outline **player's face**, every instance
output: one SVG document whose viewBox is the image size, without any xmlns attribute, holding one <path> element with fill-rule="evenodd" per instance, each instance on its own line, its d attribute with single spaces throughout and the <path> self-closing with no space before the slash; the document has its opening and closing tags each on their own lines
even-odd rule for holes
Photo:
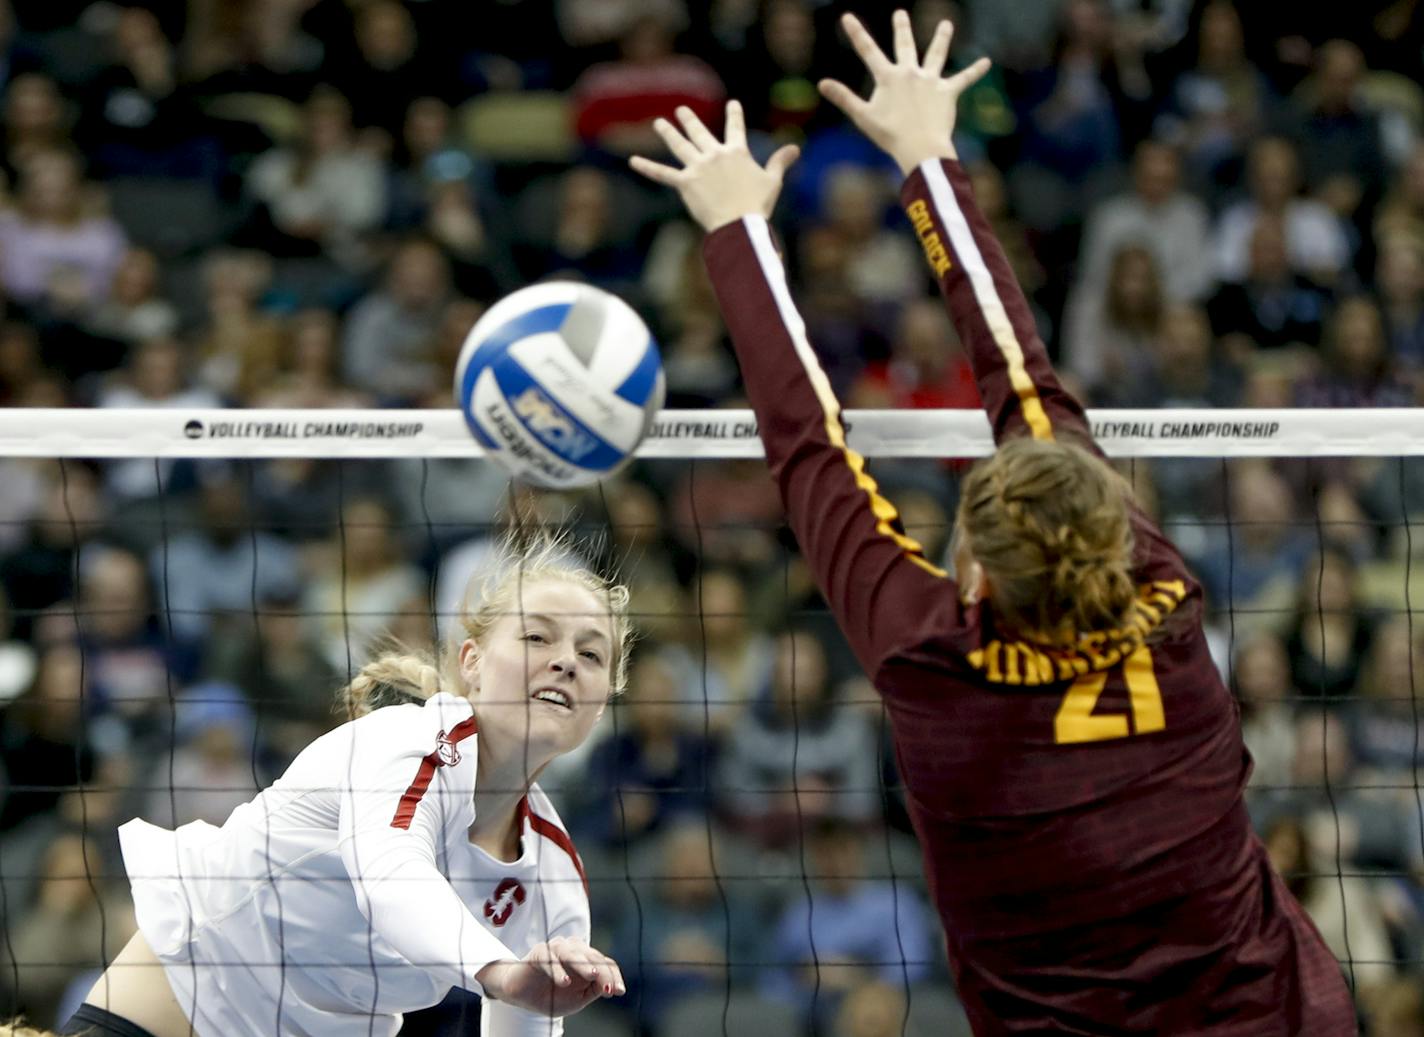
<svg viewBox="0 0 1424 1037">
<path fill-rule="evenodd" d="M 548 580 L 524 585 L 510 614 L 497 621 L 479 645 L 468 641 L 460 656 L 478 716 L 482 744 L 521 747 L 532 771 L 558 755 L 576 748 L 587 738 L 605 708 L 611 686 L 613 626 L 606 606 L 594 592 L 563 580 Z"/>
</svg>

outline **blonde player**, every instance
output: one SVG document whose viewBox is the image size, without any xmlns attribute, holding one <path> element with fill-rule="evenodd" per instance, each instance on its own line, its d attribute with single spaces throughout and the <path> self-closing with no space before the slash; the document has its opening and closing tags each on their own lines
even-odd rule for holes
<svg viewBox="0 0 1424 1037">
<path fill-rule="evenodd" d="M 583 866 L 556 813 L 534 780 L 548 762 L 582 744 L 625 679 L 630 632 L 626 590 L 568 562 L 562 545 L 548 541 L 526 549 L 507 548 L 505 562 L 482 581 L 442 670 L 420 656 L 386 655 L 365 666 L 342 694 L 354 719 L 311 743 L 274 785 L 234 811 L 220 829 L 199 821 L 169 832 L 136 819 L 119 828 L 140 929 L 62 1032 L 143 1037 L 396 1034 L 405 1012 L 436 1004 L 455 986 L 483 996 L 482 1033 L 491 1037 L 561 1034 L 561 1017 L 626 990 L 617 963 L 589 946 L 590 916 Z"/>
</svg>

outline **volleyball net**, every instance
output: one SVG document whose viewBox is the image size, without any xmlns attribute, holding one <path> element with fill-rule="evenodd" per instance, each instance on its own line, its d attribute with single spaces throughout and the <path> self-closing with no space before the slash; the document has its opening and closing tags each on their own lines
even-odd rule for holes
<svg viewBox="0 0 1424 1037">
<path fill-rule="evenodd" d="M 750 411 L 664 411 L 628 470 L 592 489 L 563 493 L 512 489 L 451 411 L 0 410 L 0 584 L 6 597 L 0 659 L 5 783 L 0 808 L 0 1018 L 22 1011 L 42 1025 L 65 1016 L 134 930 L 115 827 L 134 815 L 168 826 L 202 818 L 214 824 L 276 777 L 304 745 L 339 722 L 333 695 L 385 636 L 426 645 L 448 630 L 469 579 L 515 512 L 572 532 L 574 548 L 630 586 L 638 636 L 628 686 L 584 748 L 553 763 L 540 780 L 578 845 L 588 877 L 595 945 L 620 960 L 630 994 L 566 1020 L 570 1035 L 780 1033 L 943 1035 L 962 1026 L 891 754 L 885 711 L 826 612 L 782 515 Z M 1424 528 L 1424 410 L 1094 411 L 1093 432 L 1204 582 L 1213 657 L 1241 703 L 1245 739 L 1256 761 L 1247 806 L 1273 858 L 1338 955 L 1370 1019 L 1397 1009 L 1424 978 L 1424 803 L 1418 682 L 1424 682 Z M 993 445 L 982 413 L 948 411 L 848 411 L 848 437 L 932 560 L 945 557 L 959 476 Z M 432 1034 L 470 1022 L 479 1007 L 456 997 L 408 1018 L 403 1034 Z"/>
</svg>

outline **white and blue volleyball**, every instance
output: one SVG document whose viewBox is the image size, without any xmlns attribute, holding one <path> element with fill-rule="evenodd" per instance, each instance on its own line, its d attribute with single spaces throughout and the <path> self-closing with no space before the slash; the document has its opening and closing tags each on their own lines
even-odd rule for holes
<svg viewBox="0 0 1424 1037">
<path fill-rule="evenodd" d="M 625 301 L 601 289 L 574 282 L 548 282 L 525 287 L 500 300 L 483 315 L 465 339 L 456 373 L 456 395 L 469 428 L 491 457 L 515 478 L 549 488 L 564 489 L 588 485 L 611 475 L 626 463 L 650 429 L 666 393 L 659 350 L 645 323 Z"/>
</svg>

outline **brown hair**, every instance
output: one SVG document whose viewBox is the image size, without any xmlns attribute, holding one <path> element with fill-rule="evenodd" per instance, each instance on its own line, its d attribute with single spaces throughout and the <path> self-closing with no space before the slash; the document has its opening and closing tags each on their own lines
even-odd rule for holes
<svg viewBox="0 0 1424 1037">
<path fill-rule="evenodd" d="M 1079 634 L 1116 628 L 1124 623 L 1137 592 L 1131 575 L 1133 542 L 1128 509 L 1130 489 L 1102 459 L 1073 444 L 1023 438 L 1006 441 L 993 456 L 975 465 L 963 482 L 955 535 L 968 538 L 966 545 L 989 579 L 989 603 L 998 617 L 1024 635 L 1055 645 L 1071 645 Z"/>
<path fill-rule="evenodd" d="M 578 558 L 571 540 L 562 534 L 541 533 L 530 536 L 513 533 L 500 542 L 492 561 L 470 579 L 456 627 L 442 653 L 411 649 L 397 642 L 365 664 L 353 679 L 338 692 L 337 709 L 350 720 L 387 705 L 423 702 L 444 688 L 461 688 L 458 659 L 460 646 L 467 637 L 481 643 L 492 627 L 505 616 L 519 613 L 518 601 L 523 586 L 547 580 L 563 581 L 591 592 L 602 601 L 613 627 L 610 666 L 610 694 L 620 695 L 627 684 L 628 658 L 634 635 L 628 612 L 630 594 L 628 588 L 593 571 Z"/>
</svg>

